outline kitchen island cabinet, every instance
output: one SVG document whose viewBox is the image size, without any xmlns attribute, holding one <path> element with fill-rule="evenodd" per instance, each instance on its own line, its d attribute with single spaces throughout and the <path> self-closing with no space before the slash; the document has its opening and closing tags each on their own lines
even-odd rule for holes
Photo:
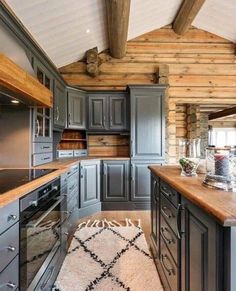
<svg viewBox="0 0 236 291">
<path fill-rule="evenodd" d="M 180 171 L 177 167 L 169 166 L 160 167 L 156 166 L 150 166 L 152 174 L 151 181 L 152 196 L 151 194 L 152 207 L 151 215 L 152 225 L 151 244 L 157 267 L 159 271 L 165 290 L 172 291 L 202 291 L 206 290 L 217 291 L 221 290 L 228 291 L 232 291 L 236 290 L 235 270 L 236 262 L 236 246 L 235 248 L 236 234 L 235 230 L 236 222 L 236 198 L 234 193 L 231 193 L 209 189 L 202 186 L 203 174 L 196 177 L 189 178 L 180 176 Z M 159 205 L 152 201 L 160 201 Z"/>
</svg>

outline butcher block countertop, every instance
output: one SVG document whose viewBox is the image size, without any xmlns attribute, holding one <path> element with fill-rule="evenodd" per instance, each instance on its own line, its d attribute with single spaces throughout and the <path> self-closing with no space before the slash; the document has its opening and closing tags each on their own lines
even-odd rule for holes
<svg viewBox="0 0 236 291">
<path fill-rule="evenodd" d="M 81 161 L 86 160 L 128 160 L 131 158 L 125 157 L 80 157 L 82 158 L 76 157 L 78 158 L 67 158 L 54 160 L 54 161 L 34 168 L 43 169 L 57 169 L 57 171 L 55 171 L 39 178 L 11 190 L 0 195 L 0 208 L 5 206 L 10 203 L 24 196 L 34 190 L 53 180 L 58 177 L 62 174 L 66 172 L 69 167 Z"/>
<path fill-rule="evenodd" d="M 202 185 L 202 182 L 204 178 L 204 174 L 200 174 L 196 177 L 186 177 L 180 176 L 180 168 L 176 166 L 150 166 L 149 168 L 153 174 L 159 177 L 166 182 L 171 186 L 183 196 L 202 209 L 210 215 L 214 217 L 221 225 L 230 227 L 232 226 L 236 226 L 236 193 L 228 192 L 217 190 L 210 189 Z"/>
</svg>

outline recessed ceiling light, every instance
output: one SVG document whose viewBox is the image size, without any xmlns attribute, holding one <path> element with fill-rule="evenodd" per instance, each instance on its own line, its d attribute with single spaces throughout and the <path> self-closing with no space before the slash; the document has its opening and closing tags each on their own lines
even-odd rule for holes
<svg viewBox="0 0 236 291">
<path fill-rule="evenodd" d="M 90 29 L 86 29 L 86 33 L 90 33 Z"/>
<path fill-rule="evenodd" d="M 11 100 L 11 103 L 18 104 L 19 104 L 19 101 L 17 100 L 13 100 L 15 99 Z"/>
</svg>

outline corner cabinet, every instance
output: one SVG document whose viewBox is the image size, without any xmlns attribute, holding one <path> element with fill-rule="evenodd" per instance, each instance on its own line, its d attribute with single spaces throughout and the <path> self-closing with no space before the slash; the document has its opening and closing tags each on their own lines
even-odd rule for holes
<svg viewBox="0 0 236 291">
<path fill-rule="evenodd" d="M 58 130 L 56 129 L 60 129 L 63 130 L 66 126 L 67 107 L 66 96 L 66 90 L 65 86 L 56 80 L 54 82 L 54 99 L 53 118 L 53 125 L 54 123 L 53 129 Z"/>
<path fill-rule="evenodd" d="M 88 129 L 91 131 L 123 131 L 128 130 L 128 101 L 127 103 L 128 97 L 126 92 L 106 92 L 102 93 L 88 93 Z"/>
<path fill-rule="evenodd" d="M 131 159 L 140 159 L 153 160 L 158 159 L 163 160 L 165 152 L 164 148 L 165 140 L 165 112 L 164 99 L 165 87 L 160 85 L 152 86 L 141 86 L 129 86 L 130 93 L 131 113 L 130 119 L 131 121 Z"/>
<path fill-rule="evenodd" d="M 76 89 L 68 88 L 68 119 L 67 128 L 74 129 L 86 129 L 86 93 L 87 92 Z"/>
</svg>

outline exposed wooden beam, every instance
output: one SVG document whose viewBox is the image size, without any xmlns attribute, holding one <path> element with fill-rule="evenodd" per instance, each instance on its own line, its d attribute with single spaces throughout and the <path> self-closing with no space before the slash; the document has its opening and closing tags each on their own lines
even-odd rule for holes
<svg viewBox="0 0 236 291">
<path fill-rule="evenodd" d="M 108 33 L 110 53 L 112 57 L 117 58 L 123 58 L 126 53 L 126 47 L 128 31 L 129 18 L 130 6 L 130 0 L 106 0 L 106 7 L 107 19 Z"/>
<path fill-rule="evenodd" d="M 176 16 L 173 25 L 173 29 L 175 32 L 176 33 L 180 35 L 184 34 L 189 28 L 205 1 L 206 0 L 184 0 L 181 7 Z"/>
<path fill-rule="evenodd" d="M 221 111 L 216 112 L 209 115 L 209 120 L 211 120 L 224 117 L 229 116 L 236 114 L 236 106 L 234 107 L 228 108 Z"/>
</svg>

